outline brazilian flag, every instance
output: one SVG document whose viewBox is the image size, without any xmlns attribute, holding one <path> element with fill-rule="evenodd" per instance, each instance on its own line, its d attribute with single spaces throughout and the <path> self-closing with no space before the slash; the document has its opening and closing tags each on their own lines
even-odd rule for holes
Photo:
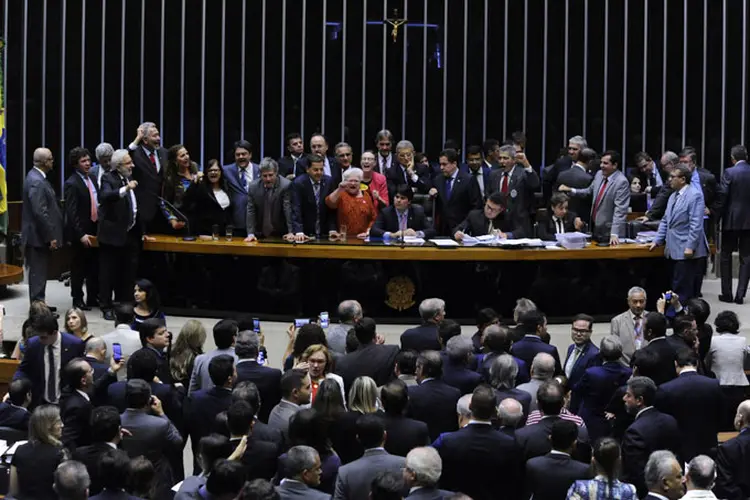
<svg viewBox="0 0 750 500">
<path fill-rule="evenodd" d="M 5 50 L 5 41 L 0 38 L 0 236 L 7 236 L 8 218 L 7 187 L 6 174 L 6 132 L 4 112 L 5 110 L 5 90 L 3 86 L 4 80 L 3 70 L 4 66 Z"/>
</svg>

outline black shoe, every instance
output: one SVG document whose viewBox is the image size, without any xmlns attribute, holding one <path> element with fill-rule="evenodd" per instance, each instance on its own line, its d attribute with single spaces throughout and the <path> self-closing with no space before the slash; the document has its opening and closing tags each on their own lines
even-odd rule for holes
<svg viewBox="0 0 750 500">
<path fill-rule="evenodd" d="M 106 320 L 110 321 L 114 321 L 115 319 L 115 315 L 113 311 L 111 310 L 107 310 L 103 312 L 103 318 Z"/>
<path fill-rule="evenodd" d="M 734 302 L 733 297 L 732 299 L 731 295 L 720 295 L 719 294 L 718 299 L 720 302 L 730 303 Z"/>
<path fill-rule="evenodd" d="M 735 303 L 740 305 L 744 304 L 744 298 L 742 297 L 736 297 L 734 300 Z"/>
<path fill-rule="evenodd" d="M 87 306 L 82 300 L 74 300 L 73 303 L 73 308 L 77 308 L 83 311 L 90 311 L 92 307 Z"/>
</svg>

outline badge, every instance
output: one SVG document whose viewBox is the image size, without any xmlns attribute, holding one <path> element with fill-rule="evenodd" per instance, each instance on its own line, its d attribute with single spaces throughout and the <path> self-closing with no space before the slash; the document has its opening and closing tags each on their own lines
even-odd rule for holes
<svg viewBox="0 0 750 500">
<path fill-rule="evenodd" d="M 516 198 L 518 194 L 516 190 L 514 188 L 510 193 L 511 198 Z"/>
</svg>

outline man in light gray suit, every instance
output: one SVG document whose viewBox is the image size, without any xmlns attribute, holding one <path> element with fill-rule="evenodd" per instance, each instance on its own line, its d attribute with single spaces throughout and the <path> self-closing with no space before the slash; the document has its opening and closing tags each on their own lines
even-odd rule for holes
<svg viewBox="0 0 750 500">
<path fill-rule="evenodd" d="M 161 401 L 151 394 L 151 387 L 146 381 L 138 379 L 132 379 L 127 382 L 126 388 L 127 408 L 125 412 L 121 414 L 121 426 L 129 431 L 129 435 L 123 436 L 122 447 L 128 454 L 131 459 L 143 455 L 151 461 L 156 471 L 157 492 L 164 494 L 169 492 L 171 487 L 175 483 L 170 465 L 167 457 L 173 452 L 181 452 L 183 441 L 181 435 L 164 413 Z M 167 498 L 158 494 L 156 498 Z"/>
<path fill-rule="evenodd" d="M 131 329 L 131 325 L 134 320 L 134 314 L 133 305 L 126 303 L 117 305 L 114 310 L 115 318 L 115 330 L 101 336 L 107 346 L 107 364 L 109 362 L 114 350 L 113 344 L 120 344 L 120 349 L 123 359 L 126 363 L 133 353 L 142 348 L 139 333 Z M 118 380 L 122 381 L 126 379 L 126 370 L 119 370 L 117 373 Z"/>
<path fill-rule="evenodd" d="M 321 463 L 319 455 L 314 448 L 306 446 L 295 446 L 288 451 L 285 465 L 287 474 L 276 489 L 281 500 L 330 500 L 332 496 L 312 488 L 320 485 Z"/>
<path fill-rule="evenodd" d="M 384 448 L 385 442 L 387 437 L 383 420 L 373 414 L 358 417 L 356 424 L 357 438 L 365 450 L 362 457 L 344 466 L 339 469 L 333 499 L 338 500 L 356 500 L 368 498 L 372 482 L 378 473 L 386 471 L 397 473 L 401 471 L 405 463 L 405 458 L 389 454 Z"/>
<path fill-rule="evenodd" d="M 600 166 L 601 170 L 597 172 L 594 180 L 588 188 L 578 189 L 561 184 L 558 189 L 575 197 L 592 197 L 591 218 L 591 232 L 594 237 L 599 237 L 600 242 L 606 242 L 605 231 L 609 233 L 609 245 L 619 245 L 619 238 L 626 236 L 626 219 L 630 202 L 630 185 L 626 177 L 619 169 L 621 161 L 619 153 L 615 151 L 607 151 L 602 154 Z"/>
<path fill-rule="evenodd" d="M 54 189 L 46 177 L 54 167 L 54 159 L 51 151 L 46 148 L 39 148 L 34 151 L 33 158 L 34 167 L 27 174 L 23 188 L 22 225 L 22 243 L 25 247 L 26 263 L 28 270 L 29 294 L 30 302 L 40 301 L 45 302 L 46 296 L 46 287 L 49 252 L 61 248 L 63 241 L 63 218 Z M 57 309 L 50 307 L 53 312 Z"/>
<path fill-rule="evenodd" d="M 611 327 L 610 334 L 619 337 L 622 343 L 622 361 L 626 366 L 630 366 L 631 359 L 635 351 L 645 345 L 644 340 L 644 334 L 645 318 L 648 313 L 645 309 L 646 299 L 647 301 L 646 292 L 643 288 L 635 286 L 629 290 L 627 299 L 629 310 L 615 317 L 611 321 Z"/>
<path fill-rule="evenodd" d="M 191 376 L 188 391 L 188 395 L 198 390 L 205 390 L 213 388 L 214 384 L 211 379 L 208 368 L 211 360 L 215 357 L 224 354 L 232 356 L 236 363 L 237 359 L 234 349 L 235 340 L 239 331 L 239 326 L 237 321 L 229 319 L 222 319 L 213 328 L 213 336 L 215 344 L 218 347 L 214 350 L 197 356 L 195 360 Z"/>
<path fill-rule="evenodd" d="M 311 380 L 306 370 L 292 369 L 283 374 L 281 378 L 281 401 L 270 411 L 268 422 L 269 427 L 282 431 L 285 438 L 288 438 L 289 419 L 299 411 L 302 405 L 306 405 L 310 403 L 311 399 Z"/>
<path fill-rule="evenodd" d="M 250 184 L 248 192 L 246 225 L 247 233 L 246 242 L 256 241 L 258 236 L 262 236 L 266 238 L 282 236 L 286 241 L 305 241 L 305 236 L 293 215 L 293 195 L 292 182 L 285 178 L 278 175 L 278 165 L 276 161 L 267 157 L 262 160 L 260 166 L 260 179 L 254 181 Z"/>
<path fill-rule="evenodd" d="M 672 289 L 679 297 L 680 301 L 686 301 L 695 296 L 704 265 L 704 261 L 708 255 L 708 244 L 705 234 L 703 221 L 705 206 L 702 194 L 690 183 L 691 175 L 690 168 L 684 164 L 678 164 L 670 174 L 670 185 L 674 191 L 669 200 L 665 214 L 660 223 L 657 235 L 649 249 L 652 250 L 666 242 L 665 257 L 673 261 L 672 280 Z"/>
<path fill-rule="evenodd" d="M 407 487 L 409 488 L 409 493 L 406 498 L 417 500 L 440 500 L 444 498 L 448 498 L 452 493 L 448 491 L 437 488 L 442 471 L 442 461 L 439 454 L 435 448 L 431 447 L 420 447 L 412 450 L 408 453 L 406 457 L 403 476 Z"/>
</svg>

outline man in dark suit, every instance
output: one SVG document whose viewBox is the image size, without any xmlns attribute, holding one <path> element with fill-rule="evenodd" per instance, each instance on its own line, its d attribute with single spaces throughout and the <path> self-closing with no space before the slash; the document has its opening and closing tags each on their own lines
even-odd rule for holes
<svg viewBox="0 0 750 500">
<path fill-rule="evenodd" d="M 660 168 L 647 152 L 641 151 L 634 156 L 634 162 L 636 166 L 636 170 L 632 174 L 638 175 L 644 179 L 645 185 L 644 192 L 649 194 L 653 197 L 657 196 L 659 191 L 665 185 Z"/>
<path fill-rule="evenodd" d="M 647 491 L 647 487 L 644 475 L 644 469 L 651 453 L 657 450 L 668 450 L 680 456 L 682 438 L 677 422 L 672 416 L 662 413 L 654 407 L 657 390 L 656 384 L 647 377 L 634 377 L 628 382 L 627 390 L 623 399 L 628 413 L 635 416 L 635 420 L 626 431 L 622 443 L 622 459 L 623 481 L 635 484 L 639 497 L 643 497 Z"/>
<path fill-rule="evenodd" d="M 390 167 L 384 174 L 386 177 L 388 187 L 389 199 L 393 199 L 397 186 L 406 185 L 416 192 L 422 194 L 427 194 L 432 184 L 430 168 L 428 165 L 420 164 L 415 164 L 414 157 L 415 149 L 412 143 L 406 140 L 401 140 L 396 146 L 396 161 L 391 163 Z"/>
<path fill-rule="evenodd" d="M 406 417 L 405 415 L 409 400 L 407 386 L 403 381 L 395 379 L 383 386 L 380 392 L 380 399 L 384 409 L 383 419 L 385 423 L 387 436 L 385 450 L 394 455 L 406 456 L 412 449 L 430 444 L 428 428 L 426 423 Z"/>
<path fill-rule="evenodd" d="M 543 352 L 551 355 L 555 360 L 555 374 L 562 374 L 562 369 L 558 352 L 556 347 L 546 343 L 541 340 L 540 336 L 545 324 L 545 319 L 541 312 L 537 310 L 531 310 L 519 316 L 516 330 L 524 336 L 512 345 L 511 350 L 511 354 L 523 360 L 530 367 L 536 354 Z"/>
<path fill-rule="evenodd" d="M 461 395 L 459 390 L 447 384 L 441 380 L 442 372 L 442 360 L 438 351 L 423 351 L 417 359 L 417 380 L 419 385 L 408 388 L 409 400 L 407 416 L 426 423 L 428 427 L 430 438 L 434 441 L 442 432 L 450 432 L 457 429 L 456 414 L 456 404 Z"/>
<path fill-rule="evenodd" d="M 650 454 L 645 465 L 645 471 L 641 471 L 645 476 L 645 483 L 642 491 L 638 490 L 638 496 L 644 500 L 678 500 L 684 496 L 684 480 L 680 463 L 676 456 L 671 451 L 665 450 L 657 450 Z"/>
<path fill-rule="evenodd" d="M 588 148 L 587 142 L 582 136 L 578 135 L 568 139 L 567 154 L 557 159 L 554 164 L 544 168 L 544 174 L 543 191 L 545 201 L 549 199 L 553 192 L 553 186 L 557 190 L 556 186 L 560 184 L 557 180 L 560 174 L 570 169 L 574 163 L 580 161 L 580 155 L 583 150 Z"/>
<path fill-rule="evenodd" d="M 594 319 L 590 316 L 583 314 L 578 314 L 573 318 L 571 330 L 571 338 L 574 343 L 568 346 L 566 357 L 563 366 L 564 373 L 568 381 L 568 387 L 573 388 L 582 378 L 587 369 L 601 364 L 601 360 L 599 356 L 599 349 L 595 346 L 591 340 Z M 580 398 L 575 392 L 571 397 L 569 408 L 571 412 L 577 414 L 580 406 Z"/>
<path fill-rule="evenodd" d="M 310 139 L 310 149 L 311 153 L 322 157 L 324 161 L 324 175 L 331 177 L 334 186 L 338 186 L 342 180 L 342 169 L 336 159 L 327 155 L 329 147 L 328 141 L 324 135 L 320 133 L 314 133 Z"/>
<path fill-rule="evenodd" d="M 239 235 L 246 235 L 246 223 L 248 199 L 248 193 L 251 183 L 260 179 L 260 172 L 259 165 L 252 162 L 253 149 L 251 144 L 245 140 L 239 140 L 233 144 L 233 150 L 234 162 L 223 167 L 224 173 L 229 191 L 233 214 L 232 219 L 235 232 Z"/>
<path fill-rule="evenodd" d="M 535 500 L 556 500 L 566 497 L 569 487 L 577 480 L 583 480 L 593 477 L 589 465 L 577 461 L 571 458 L 574 451 L 579 432 L 578 426 L 574 422 L 565 420 L 558 420 L 552 426 L 550 440 L 552 449 L 548 454 L 530 459 L 526 464 L 526 490 Z"/>
<path fill-rule="evenodd" d="M 112 292 L 117 302 L 127 302 L 131 300 L 138 266 L 138 257 L 141 247 L 141 241 L 144 229 L 138 201 L 134 192 L 139 182 L 131 178 L 133 171 L 133 161 L 128 151 L 120 149 L 114 152 L 111 161 L 111 170 L 102 177 L 102 183 L 99 195 L 98 227 L 99 263 L 99 286 L 100 294 L 99 303 L 105 319 L 114 321 L 114 314 L 112 310 Z"/>
<path fill-rule="evenodd" d="M 277 469 L 278 449 L 275 444 L 257 439 L 254 435 L 253 426 L 253 408 L 244 401 L 234 401 L 227 410 L 227 424 L 229 431 L 228 447 L 225 453 L 228 457 L 237 447 L 243 438 L 247 436 L 247 445 L 244 453 L 239 460 L 246 472 L 248 480 L 260 479 L 271 480 L 276 473 Z"/>
<path fill-rule="evenodd" d="M 437 448 L 443 463 L 443 468 L 440 484 L 443 489 L 453 491 L 461 491 L 475 500 L 491 500 L 497 498 L 499 484 L 503 489 L 503 498 L 514 499 L 522 498 L 523 482 L 518 480 L 523 472 L 523 462 L 514 439 L 494 429 L 490 421 L 495 413 L 495 401 L 494 392 L 488 386 L 479 386 L 472 395 L 470 407 L 472 417 L 469 423 L 461 429 L 443 436 L 440 444 Z"/>
<path fill-rule="evenodd" d="M 72 245 L 71 270 L 71 294 L 73 301 L 73 307 L 86 311 L 90 310 L 89 305 L 98 305 L 98 253 L 92 244 L 97 231 L 98 211 L 98 195 L 99 187 L 95 176 L 90 174 L 91 162 L 90 153 L 84 148 L 76 147 L 69 152 L 68 163 L 74 171 L 64 184 L 66 240 Z M 85 280 L 88 300 L 83 302 L 83 286 Z"/>
<path fill-rule="evenodd" d="M 688 461 L 699 455 L 710 455 L 717 446 L 717 435 L 721 426 L 722 416 L 725 405 L 723 394 L 718 380 L 697 374 L 698 355 L 686 347 L 677 352 L 675 363 L 677 367 L 678 377 L 661 385 L 657 393 L 655 406 L 664 413 L 672 415 L 676 420 L 683 440 L 681 458 Z"/>
<path fill-rule="evenodd" d="M 260 394 L 261 407 L 256 409 L 258 419 L 266 423 L 271 410 L 281 399 L 280 387 L 281 371 L 277 369 L 261 365 L 257 361 L 259 350 L 259 342 L 258 335 L 253 332 L 243 331 L 237 335 L 235 342 L 235 353 L 238 359 L 236 366 L 237 375 L 236 384 L 245 381 L 253 382 Z"/>
<path fill-rule="evenodd" d="M 144 122 L 138 127 L 136 139 L 128 146 L 133 163 L 132 175 L 138 186 L 135 192 L 142 222 L 147 232 L 156 233 L 165 233 L 168 226 L 166 218 L 161 214 L 159 197 L 162 193 L 162 185 L 167 164 L 167 151 L 161 147 L 161 137 L 158 129 L 153 122 Z M 175 224 L 179 224 L 175 219 Z"/>
<path fill-rule="evenodd" d="M 494 359 L 504 354 L 509 354 L 512 342 L 511 333 L 507 326 L 496 324 L 492 324 L 487 326 L 484 333 L 484 338 L 485 354 L 479 356 L 477 371 L 481 374 L 484 381 L 489 383 L 490 379 L 490 370 Z M 530 366 L 519 358 L 511 356 L 517 366 L 517 373 L 514 384 L 518 385 L 530 381 Z"/>
<path fill-rule="evenodd" d="M 543 218 L 541 217 L 537 224 L 537 235 L 540 239 L 548 241 L 556 241 L 556 234 L 565 233 L 572 233 L 583 229 L 583 222 L 577 213 L 568 210 L 570 200 L 567 195 L 560 193 L 554 193 L 550 200 L 550 206 L 551 214 Z"/>
<path fill-rule="evenodd" d="M 246 226 L 247 232 L 246 242 L 256 241 L 259 235 L 266 238 L 283 236 L 285 240 L 305 241 L 305 237 L 295 220 L 294 213 L 294 195 L 291 181 L 278 176 L 278 166 L 274 159 L 264 158 L 261 163 L 260 170 L 260 178 L 251 184 L 248 191 Z"/>
<path fill-rule="evenodd" d="M 319 491 L 314 488 L 320 485 L 321 467 L 321 460 L 319 454 L 314 448 L 306 446 L 294 446 L 289 450 L 285 464 L 285 474 L 280 485 L 276 487 L 277 498 L 281 500 L 331 500 L 331 495 Z"/>
<path fill-rule="evenodd" d="M 45 297 L 49 252 L 61 248 L 63 239 L 63 216 L 58 204 L 57 197 L 51 183 L 47 181 L 47 175 L 52 171 L 54 164 L 54 159 L 50 150 L 45 148 L 39 148 L 34 151 L 33 160 L 34 166 L 27 174 L 23 188 L 22 225 L 22 243 L 25 248 L 26 264 L 28 268 L 29 296 L 30 302 L 40 301 L 45 302 Z M 49 308 L 54 312 L 56 308 Z"/>
<path fill-rule="evenodd" d="M 96 495 L 103 489 L 103 482 L 107 480 L 107 476 L 100 473 L 100 465 L 103 456 L 109 451 L 117 448 L 122 438 L 121 420 L 118 410 L 111 406 L 102 406 L 92 409 L 91 414 L 91 426 L 90 431 L 92 444 L 78 447 L 73 452 L 73 459 L 82 462 L 87 468 L 91 481 L 89 491 L 91 496 Z"/>
<path fill-rule="evenodd" d="M 90 500 L 139 500 L 138 498 L 128 494 L 125 490 L 129 482 L 130 460 L 126 452 L 111 447 L 105 443 L 106 449 L 94 465 L 100 478 L 101 492 L 94 496 L 90 496 Z M 93 495 L 94 478 L 91 474 L 91 470 L 89 467 L 89 474 L 91 478 L 91 486 L 89 488 Z"/>
<path fill-rule="evenodd" d="M 395 146 L 393 136 L 390 130 L 384 129 L 378 132 L 375 140 L 375 144 L 378 154 L 376 155 L 377 163 L 373 170 L 384 175 L 396 162 L 396 161 L 391 149 Z"/>
<path fill-rule="evenodd" d="M 31 408 L 47 403 L 59 403 L 62 368 L 72 360 L 83 356 L 83 343 L 73 335 L 58 331 L 57 319 L 50 313 L 37 316 L 32 319 L 31 326 L 32 330 L 36 336 L 31 338 L 27 342 L 25 354 L 13 378 L 26 378 L 32 383 L 32 399 Z"/>
<path fill-rule="evenodd" d="M 372 378 L 378 386 L 382 386 L 394 378 L 394 364 L 399 351 L 398 346 L 382 344 L 377 344 L 376 339 L 377 335 L 375 322 L 370 318 L 364 317 L 354 326 L 356 338 L 359 342 L 359 346 L 356 350 L 345 355 L 337 360 L 335 368 L 336 374 L 340 375 L 344 381 L 346 395 L 357 376 L 367 376 Z"/>
<path fill-rule="evenodd" d="M 246 380 L 237 382 L 232 392 L 232 401 L 244 401 L 251 405 L 255 415 L 253 422 L 253 439 L 272 443 L 276 446 L 278 451 L 277 455 L 280 455 L 284 448 L 284 436 L 281 430 L 270 427 L 268 424 L 260 420 L 257 416 L 258 410 L 262 403 L 260 394 L 257 386 L 252 382 Z M 215 425 L 217 432 L 221 431 L 224 434 L 229 435 L 226 423 L 226 412 L 220 426 Z M 222 414 L 217 415 L 217 423 L 219 422 L 219 418 Z"/>
<path fill-rule="evenodd" d="M 403 476 L 404 484 L 409 490 L 409 494 L 404 498 L 415 500 L 441 500 L 445 498 L 452 498 L 453 493 L 445 490 L 438 489 L 439 481 L 443 470 L 442 461 L 439 454 L 434 447 L 420 447 L 412 450 L 406 457 Z"/>
<path fill-rule="evenodd" d="M 463 241 L 466 236 L 478 237 L 490 234 L 503 238 L 516 239 L 532 236 L 524 226 L 524 222 L 506 210 L 507 199 L 501 192 L 494 192 L 486 200 L 483 208 L 472 210 L 462 222 L 453 229 L 452 237 L 458 241 Z"/>
<path fill-rule="evenodd" d="M 516 387 L 519 371 L 519 366 L 514 357 L 508 354 L 500 354 L 492 358 L 490 362 L 482 365 L 488 367 L 487 372 L 486 379 L 495 390 L 496 401 L 499 406 L 507 398 L 516 400 L 522 407 L 523 413 L 521 421 L 523 424 L 530 413 L 532 398 L 528 392 L 521 390 Z"/>
<path fill-rule="evenodd" d="M 231 402 L 231 392 L 236 373 L 233 358 L 228 355 L 220 355 L 214 357 L 210 360 L 208 369 L 214 387 L 192 392 L 185 401 L 184 412 L 185 429 L 193 445 L 193 457 L 199 456 L 198 444 L 201 438 L 211 433 L 217 414 L 227 409 Z M 198 475 L 202 471 L 194 457 L 194 467 L 193 474 Z"/>
<path fill-rule="evenodd" d="M 733 166 L 725 170 L 722 177 L 716 209 L 722 223 L 721 242 L 722 246 L 720 259 L 722 292 L 719 298 L 722 302 L 731 302 L 733 297 L 732 290 L 732 254 L 739 249 L 740 259 L 739 280 L 736 294 L 734 294 L 734 301 L 739 304 L 743 303 L 750 279 L 750 195 L 750 167 L 746 148 L 740 144 L 731 148 L 731 159 Z"/>
<path fill-rule="evenodd" d="M 429 192 L 430 196 L 437 199 L 437 217 L 439 222 L 437 225 L 439 234 L 450 235 L 453 228 L 466 218 L 470 211 L 481 207 L 481 194 L 477 183 L 469 174 L 458 171 L 458 153 L 450 148 L 441 152 L 439 157 L 441 174 L 434 179 L 433 186 Z"/>
<path fill-rule="evenodd" d="M 559 173 L 553 190 L 557 192 L 557 187 L 563 184 L 576 189 L 586 189 L 593 181 L 593 176 L 587 171 L 589 163 L 595 159 L 596 155 L 595 151 L 589 148 L 585 148 L 578 152 L 578 160 L 574 162 L 570 168 Z M 589 222 L 590 218 L 591 204 L 591 200 L 580 198 L 571 198 L 569 201 L 569 207 L 571 211 L 579 215 L 584 222 Z M 545 184 L 547 179 L 545 174 Z M 552 196 L 555 196 L 553 191 Z"/>
<path fill-rule="evenodd" d="M 456 324 L 459 334 L 449 339 L 446 345 L 443 370 L 443 380 L 448 384 L 458 389 L 461 394 L 465 394 L 472 393 L 475 388 L 481 383 L 482 377 L 480 373 L 470 369 L 470 363 L 474 361 L 473 346 L 470 338 L 466 337 L 460 335 L 460 325 Z"/>
<path fill-rule="evenodd" d="M 666 339 L 667 321 L 665 317 L 661 314 L 656 312 L 651 312 L 646 315 L 646 322 L 644 328 L 644 337 L 648 342 L 648 346 L 641 348 L 657 355 L 658 361 L 658 368 L 656 372 L 652 374 L 652 380 L 658 386 L 675 378 L 676 374 L 674 363 L 675 353 L 674 349 Z"/>
<path fill-rule="evenodd" d="M 721 498 L 732 500 L 738 500 L 750 497 L 750 400 L 745 400 L 738 407 L 734 422 L 735 428 L 739 432 L 737 436 L 719 445 L 716 458 L 717 475 L 716 479 L 715 494 Z"/>
<path fill-rule="evenodd" d="M 421 301 L 419 308 L 419 313 L 422 320 L 422 325 L 407 330 L 400 336 L 401 350 L 411 349 L 417 351 L 433 350 L 440 351 L 442 347 L 439 342 L 438 337 L 438 324 L 445 318 L 445 303 L 442 299 L 436 298 L 431 298 Z"/>
<path fill-rule="evenodd" d="M 482 148 L 477 145 L 470 145 L 466 151 L 466 158 L 467 164 L 460 166 L 460 172 L 470 174 L 478 186 L 482 200 L 485 201 L 489 195 L 489 181 L 492 170 L 483 160 L 482 155 Z"/>
<path fill-rule="evenodd" d="M 21 378 L 12 381 L 9 385 L 7 401 L 0 403 L 0 427 L 10 427 L 24 432 L 28 432 L 28 424 L 31 413 L 27 410 L 32 401 L 31 392 L 32 386 L 30 381 L 25 378 Z"/>
<path fill-rule="evenodd" d="M 370 232 L 371 237 L 388 239 L 401 238 L 405 236 L 414 236 L 429 239 L 436 235 L 432 223 L 426 218 L 423 206 L 411 204 L 414 194 L 412 189 L 405 185 L 399 185 L 396 189 L 392 205 L 386 207 L 381 210 Z"/>
<path fill-rule="evenodd" d="M 336 221 L 335 212 L 329 209 L 324 201 L 326 197 L 337 188 L 330 177 L 323 174 L 323 158 L 317 155 L 309 155 L 306 161 L 307 169 L 306 173 L 298 175 L 294 180 L 293 186 L 295 191 L 295 217 L 301 226 L 301 230 L 304 234 L 319 237 L 336 233 Z"/>
<path fill-rule="evenodd" d="M 501 192 L 506 199 L 505 205 L 510 218 L 525 230 L 527 234 L 531 231 L 530 214 L 535 192 L 540 188 L 540 179 L 522 152 L 517 159 L 515 147 L 511 146 L 501 146 L 499 160 L 502 168 L 493 172 L 489 181 L 489 193 Z"/>
<path fill-rule="evenodd" d="M 60 404 L 60 413 L 63 424 L 63 430 L 61 440 L 67 449 L 72 450 L 79 446 L 87 446 L 91 441 L 89 420 L 91 416 L 92 406 L 89 394 L 93 387 L 93 369 L 83 358 L 76 358 L 69 362 L 63 369 L 62 379 L 69 392 L 63 393 Z"/>
<path fill-rule="evenodd" d="M 304 145 L 302 137 L 299 133 L 293 132 L 286 135 L 286 146 L 288 154 L 278 159 L 279 169 L 279 175 L 293 181 L 298 176 L 304 174 L 308 165 L 304 152 Z"/>
</svg>

